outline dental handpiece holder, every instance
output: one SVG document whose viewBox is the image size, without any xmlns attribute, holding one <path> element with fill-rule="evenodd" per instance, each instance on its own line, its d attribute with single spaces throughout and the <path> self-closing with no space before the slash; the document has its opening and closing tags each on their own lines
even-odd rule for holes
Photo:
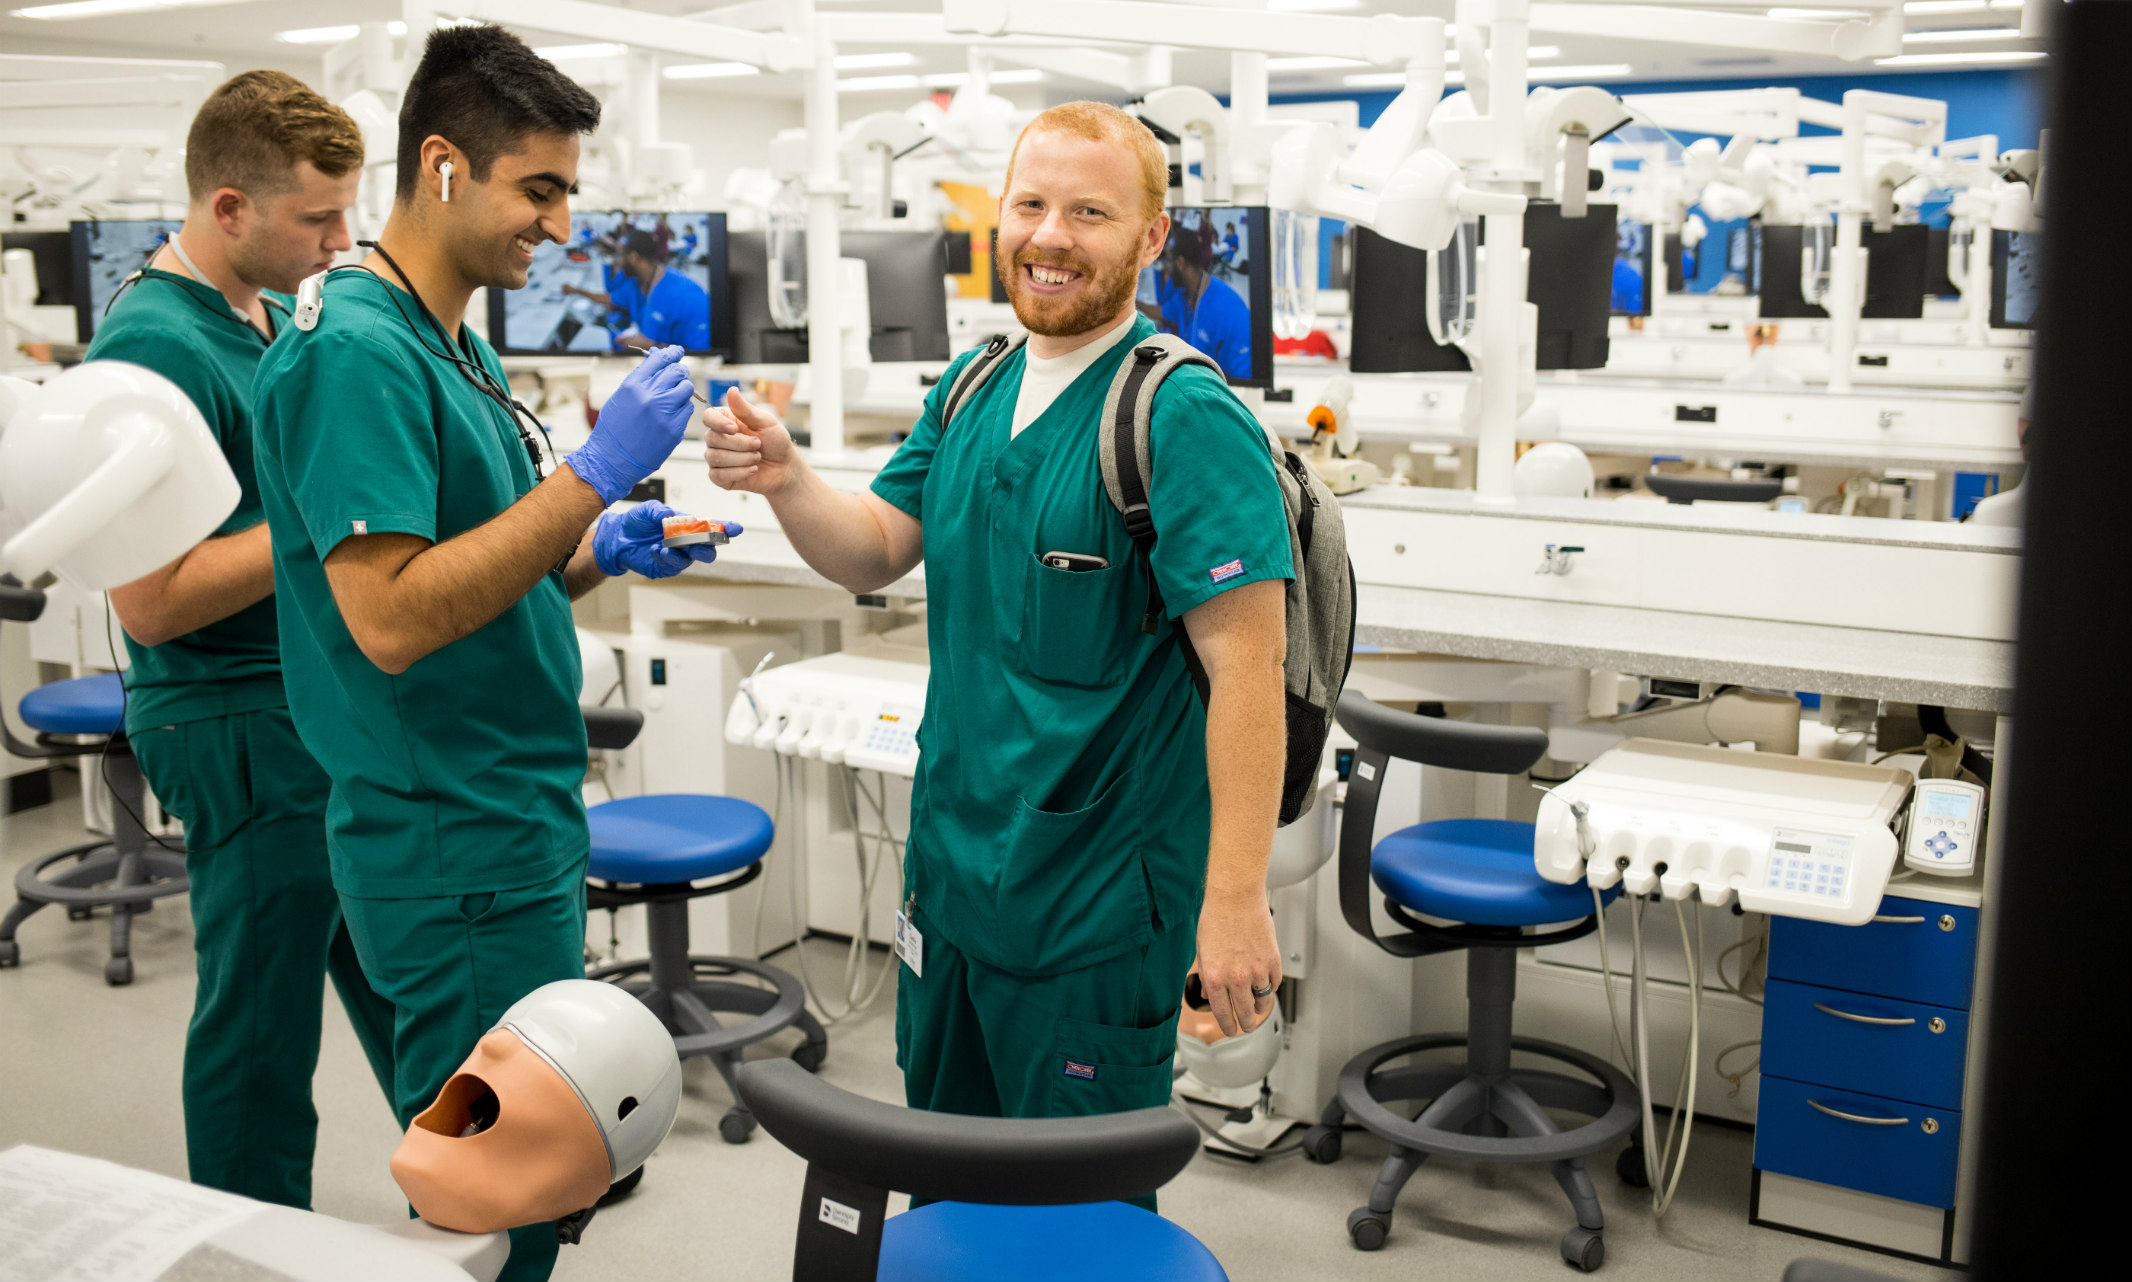
<svg viewBox="0 0 2132 1282">
<path fill-rule="evenodd" d="M 1866 924 L 1876 912 L 1899 850 L 1892 824 L 1915 780 L 1899 768 L 1632 738 L 1605 753 L 1543 798 L 1536 821 L 1535 860 L 1541 876 L 1561 884 L 1583 881 L 1602 891 L 1619 883 L 1628 894 L 1680 900 L 1695 896 L 1713 907 L 1734 902 L 1749 911 L 1853 925 Z"/>
</svg>

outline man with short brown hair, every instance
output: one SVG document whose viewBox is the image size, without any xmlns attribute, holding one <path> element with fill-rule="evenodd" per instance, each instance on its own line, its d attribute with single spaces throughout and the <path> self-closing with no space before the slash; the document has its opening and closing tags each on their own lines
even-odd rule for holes
<svg viewBox="0 0 2132 1282">
<path fill-rule="evenodd" d="M 224 83 L 202 105 L 187 135 L 188 216 L 102 317 L 87 358 L 124 360 L 162 373 L 189 396 L 220 443 L 242 488 L 237 509 L 217 534 L 153 573 L 108 593 L 130 650 L 125 725 L 139 764 L 165 809 L 184 819 L 198 978 L 182 1083 L 190 1177 L 197 1183 L 299 1208 L 309 1207 L 316 1116 L 310 1095 L 321 1033 L 323 980 L 331 975 L 377 1076 L 390 1087 L 392 1009 L 373 992 L 356 959 L 329 876 L 325 843 L 326 777 L 294 732 L 283 686 L 269 535 L 254 474 L 251 386 L 261 357 L 288 321 L 287 295 L 352 244 L 343 211 L 354 202 L 364 157 L 361 133 L 349 116 L 284 72 L 251 70 Z"/>
</svg>

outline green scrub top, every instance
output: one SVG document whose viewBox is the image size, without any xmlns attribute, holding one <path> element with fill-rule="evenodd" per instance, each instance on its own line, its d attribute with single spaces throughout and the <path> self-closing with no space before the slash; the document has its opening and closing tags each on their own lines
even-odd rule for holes
<svg viewBox="0 0 2132 1282">
<path fill-rule="evenodd" d="M 1144 317 L 1016 438 L 1009 432 L 1025 366 L 1022 350 L 1008 357 L 944 432 L 939 409 L 967 354 L 939 381 L 911 435 L 872 484 L 875 494 L 923 523 L 931 669 L 914 792 L 907 874 L 910 893 L 925 918 L 963 951 L 998 968 L 1031 976 L 1063 973 L 1145 946 L 1156 933 L 1193 918 L 1203 889 L 1209 827 L 1204 714 L 1177 645 L 1181 616 L 1225 590 L 1292 574 L 1285 513 L 1263 430 L 1216 373 L 1197 366 L 1177 370 L 1153 402 L 1151 508 L 1158 536 L 1151 561 L 1168 617 L 1148 636 L 1140 627 L 1149 592 L 1142 563 L 1101 483 L 1096 432 L 1112 377 L 1133 346 L 1156 332 Z M 1080 573 L 1055 570 L 1038 559 L 1052 551 L 1100 555 L 1109 567 Z"/>
<path fill-rule="evenodd" d="M 237 319 L 218 289 L 176 274 L 148 268 L 141 281 L 124 291 L 99 323 L 85 360 L 114 359 L 146 367 L 175 383 L 199 410 L 230 464 L 240 487 L 239 505 L 215 533 L 224 535 L 248 529 L 265 519 L 255 475 L 251 393 L 254 375 L 270 341 L 260 330 Z M 265 598 L 235 614 L 153 647 L 125 638 L 129 658 L 125 723 L 129 733 L 216 717 L 285 706 L 274 602 Z M 286 320 L 286 296 L 268 293 L 285 307 L 267 306 L 268 321 L 278 331 Z"/>
<path fill-rule="evenodd" d="M 409 321 L 422 319 L 410 297 L 371 273 L 349 269 L 329 276 L 316 329 L 290 330 L 261 363 L 255 386 L 260 490 L 273 535 L 276 584 L 290 710 L 302 737 L 333 781 L 326 826 L 335 885 L 345 896 L 398 898 L 491 893 L 543 882 L 586 855 L 590 843 L 580 791 L 588 749 L 578 702 L 580 660 L 562 573 L 553 571 L 488 625 L 389 676 L 355 645 L 329 589 L 322 562 L 352 534 L 398 532 L 442 543 L 496 516 L 539 482 L 510 417 L 445 359 L 445 339 L 425 320 L 419 336 Z M 505 379 L 492 348 L 461 327 L 461 355 Z"/>
</svg>

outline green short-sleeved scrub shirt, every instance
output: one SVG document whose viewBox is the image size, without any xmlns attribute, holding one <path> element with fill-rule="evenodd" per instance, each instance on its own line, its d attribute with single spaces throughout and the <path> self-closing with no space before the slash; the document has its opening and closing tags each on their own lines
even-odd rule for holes
<svg viewBox="0 0 2132 1282">
<path fill-rule="evenodd" d="M 1177 645 L 1182 615 L 1220 593 L 1251 582 L 1292 577 L 1286 518 L 1263 429 L 1212 370 L 1181 368 L 1160 387 L 1153 406 L 1150 507 L 1158 535 L 1151 561 L 1167 615 L 1152 636 L 1140 629 L 1149 591 L 1142 563 L 1101 482 L 1096 433 L 1110 382 L 1134 345 L 1156 332 L 1144 317 L 1017 436 L 1009 434 L 1025 364 L 1022 350 L 1008 356 L 944 432 L 939 409 L 967 354 L 939 381 L 911 435 L 872 484 L 876 495 L 923 522 L 931 669 L 913 803 L 907 882 L 921 914 L 966 953 L 998 968 L 1029 975 L 1061 974 L 1145 946 L 1158 931 L 1193 918 L 1203 890 L 1209 823 L 1204 714 Z M 1099 555 L 1109 567 L 1080 573 L 1052 569 L 1038 558 L 1052 551 Z"/>
<path fill-rule="evenodd" d="M 100 321 L 85 358 L 127 361 L 151 369 L 174 382 L 194 402 L 229 462 L 241 488 L 238 506 L 215 534 L 225 535 L 253 527 L 265 519 L 254 472 L 253 378 L 270 341 L 260 330 L 237 319 L 218 289 L 176 274 L 148 268 L 142 279 L 123 293 Z M 143 646 L 126 637 L 130 666 L 127 676 L 126 727 L 129 732 L 285 706 L 274 602 L 264 599 L 228 617 L 157 646 Z M 265 308 L 277 332 L 287 321 L 285 296 L 269 294 L 278 304 Z"/>
<path fill-rule="evenodd" d="M 407 533 L 440 543 L 487 521 L 532 490 L 539 479 L 509 415 L 444 358 L 445 339 L 427 320 L 420 336 L 409 322 L 421 316 L 409 296 L 364 270 L 329 275 L 316 329 L 290 329 L 262 363 L 255 383 L 259 484 L 272 537 L 288 703 L 300 733 L 333 782 L 326 823 L 335 884 L 344 896 L 403 898 L 495 892 L 546 881 L 589 852 L 581 791 L 587 748 L 578 699 L 580 663 L 563 575 L 553 571 L 488 625 L 390 676 L 355 645 L 331 593 L 322 564 L 344 538 L 365 533 Z M 461 356 L 505 377 L 490 345 L 461 328 Z"/>
</svg>

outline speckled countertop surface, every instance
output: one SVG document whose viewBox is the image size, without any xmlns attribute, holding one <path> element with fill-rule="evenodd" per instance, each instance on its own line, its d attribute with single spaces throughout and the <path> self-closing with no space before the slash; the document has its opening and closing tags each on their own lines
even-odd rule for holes
<svg viewBox="0 0 2132 1282">
<path fill-rule="evenodd" d="M 2015 650 L 2010 643 L 1650 610 L 1365 585 L 1359 597 L 1356 642 L 1383 648 L 1574 668 L 1586 668 L 2002 712 L 2010 710 Z M 721 550 L 720 559 L 690 572 L 733 581 L 809 587 L 834 586 L 805 565 L 781 535 L 761 530 Z M 922 568 L 883 590 L 890 595 L 923 597 L 926 585 Z"/>
</svg>

